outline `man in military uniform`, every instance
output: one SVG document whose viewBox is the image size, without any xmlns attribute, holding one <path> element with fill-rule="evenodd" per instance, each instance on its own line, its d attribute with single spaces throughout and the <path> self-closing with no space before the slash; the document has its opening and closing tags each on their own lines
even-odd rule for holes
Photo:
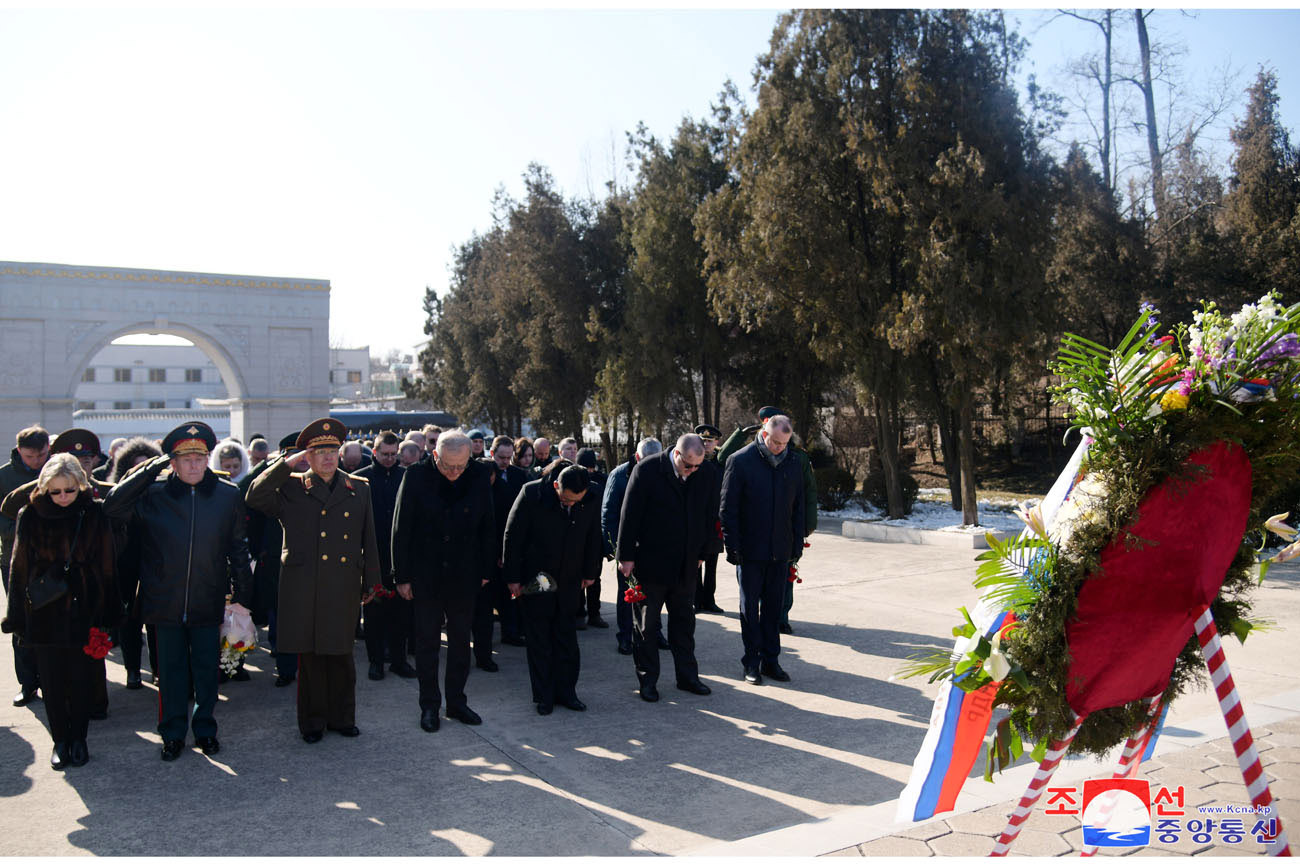
<svg viewBox="0 0 1300 866">
<path fill-rule="evenodd" d="M 711 541 L 698 575 L 694 610 L 698 613 L 724 613 L 723 609 L 717 605 L 715 598 L 716 584 L 717 560 L 723 549 L 719 520 L 714 526 L 714 537 Z M 696 427 L 694 431 L 700 437 L 704 447 L 705 459 L 700 471 L 702 475 L 711 479 L 719 500 L 721 495 L 722 469 L 717 460 L 717 446 L 721 438 L 721 431 L 713 425 L 703 424 Z"/>
<path fill-rule="evenodd" d="M 317 743 L 327 728 L 350 738 L 360 734 L 355 722 L 355 668 L 353 652 L 358 607 L 366 587 L 380 583 L 381 564 L 368 483 L 339 470 L 339 451 L 348 429 L 334 418 L 321 418 L 304 427 L 295 446 L 306 453 L 309 471 L 294 474 L 290 464 L 301 455 L 275 458 L 251 486 L 246 497 L 249 506 L 279 519 L 284 531 L 284 557 L 279 582 L 277 649 L 298 654 L 298 726 L 304 742 Z"/>
<path fill-rule="evenodd" d="M 162 442 L 166 456 L 156 457 L 129 474 L 110 491 L 104 502 L 104 513 L 114 521 L 135 521 L 142 542 L 139 597 L 142 621 L 156 626 L 160 697 L 158 732 L 163 737 L 162 760 L 175 761 L 184 748 L 187 729 L 192 729 L 196 745 L 208 756 L 220 751 L 214 712 L 217 701 L 220 628 L 228 594 L 233 594 L 232 611 L 248 613 L 252 589 L 242 496 L 234 484 L 214 474 L 208 466 L 209 453 L 216 445 L 216 436 L 208 425 L 195 420 L 175 429 Z M 171 470 L 166 480 L 159 478 L 165 468 Z"/>
</svg>

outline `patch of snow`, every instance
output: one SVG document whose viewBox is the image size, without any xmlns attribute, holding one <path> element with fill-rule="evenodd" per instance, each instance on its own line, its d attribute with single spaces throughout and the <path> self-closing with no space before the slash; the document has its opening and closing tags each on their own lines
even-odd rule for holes
<svg viewBox="0 0 1300 866">
<path fill-rule="evenodd" d="M 960 522 L 962 514 L 953 510 L 945 496 L 945 501 L 916 501 L 911 514 L 904 518 L 891 520 L 868 503 L 854 503 L 843 509 L 831 512 L 820 512 L 820 516 L 838 520 L 854 520 L 907 528 L 980 535 L 990 531 L 1015 531 L 1023 528 L 1024 524 L 1014 513 L 1005 506 L 996 505 L 982 499 L 979 504 L 979 525 L 965 525 Z M 947 494 L 946 490 L 933 490 L 930 492 Z"/>
</svg>

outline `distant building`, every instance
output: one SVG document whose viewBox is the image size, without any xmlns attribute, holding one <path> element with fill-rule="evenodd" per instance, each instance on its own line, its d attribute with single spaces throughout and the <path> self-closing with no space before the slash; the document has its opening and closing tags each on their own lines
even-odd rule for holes
<svg viewBox="0 0 1300 866">
<path fill-rule="evenodd" d="M 352 349 L 330 348 L 330 376 L 331 398 L 352 401 L 371 397 L 371 366 L 369 345 Z"/>
</svg>

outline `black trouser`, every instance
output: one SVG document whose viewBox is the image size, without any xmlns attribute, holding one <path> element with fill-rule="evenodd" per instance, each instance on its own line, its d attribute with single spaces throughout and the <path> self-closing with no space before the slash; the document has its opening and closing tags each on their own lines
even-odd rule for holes
<svg viewBox="0 0 1300 866">
<path fill-rule="evenodd" d="M 78 647 L 35 646 L 29 648 L 38 670 L 50 734 L 55 743 L 86 739 L 93 700 L 93 680 L 98 675 L 95 662 Z"/>
<path fill-rule="evenodd" d="M 574 618 L 562 612 L 572 609 L 569 596 L 561 603 L 559 592 L 544 592 L 522 595 L 520 600 L 533 702 L 553 704 L 557 701 L 566 702 L 576 698 L 576 685 L 580 668 L 580 658 Z"/>
<path fill-rule="evenodd" d="M 695 579 L 693 571 L 669 584 L 640 583 L 646 599 L 633 605 L 633 654 L 639 683 L 644 686 L 656 684 L 660 671 L 657 637 L 660 629 L 660 611 L 666 605 L 668 617 L 667 637 L 673 657 L 677 682 L 684 683 L 698 681 L 698 667 L 694 654 L 695 615 L 694 611 Z"/>
<path fill-rule="evenodd" d="M 355 725 L 355 665 L 352 653 L 334 654 L 300 653 L 297 657 L 298 680 L 297 715 L 299 729 L 302 734 L 318 733 L 327 728 L 334 730 L 346 728 Z"/>
<path fill-rule="evenodd" d="M 216 736 L 217 728 L 214 712 L 217 701 L 220 645 L 219 625 L 196 627 L 160 623 L 157 627 L 159 672 L 159 714 L 158 731 L 164 740 L 184 740 L 188 729 L 192 728 L 195 737 Z M 194 699 L 192 719 L 189 712 L 192 687 Z"/>
<path fill-rule="evenodd" d="M 296 676 L 298 669 L 297 654 L 291 653 L 279 652 L 277 648 L 278 628 L 278 613 L 276 607 L 270 607 L 268 614 L 268 637 L 272 654 L 275 660 L 277 675 L 291 677 Z"/>
<path fill-rule="evenodd" d="M 466 707 L 464 688 L 469 675 L 470 637 L 476 594 L 457 598 L 417 597 L 413 599 L 416 646 L 415 658 L 419 684 L 419 702 L 421 710 L 437 710 L 441 704 L 443 697 L 438 685 L 438 666 L 441 643 L 440 633 L 445 622 L 448 646 L 445 675 L 446 703 L 448 709 Z"/>
<path fill-rule="evenodd" d="M 387 660 L 391 665 L 406 662 L 406 619 L 403 615 L 411 603 L 397 596 L 386 599 L 376 599 L 363 606 L 365 641 L 368 663 L 381 665 Z"/>
<path fill-rule="evenodd" d="M 740 590 L 740 609 L 741 629 L 744 652 L 741 663 L 746 667 L 757 666 L 765 662 L 775 662 L 780 651 L 780 637 L 779 628 L 785 596 L 785 587 L 788 581 L 789 565 L 786 561 L 745 561 L 736 568 Z"/>
<path fill-rule="evenodd" d="M 699 571 L 699 578 L 696 590 L 695 603 L 697 608 L 716 606 L 715 598 L 717 565 L 719 553 L 706 554 L 702 567 Z"/>
<path fill-rule="evenodd" d="M 494 605 L 498 613 L 501 624 L 502 638 L 519 638 L 523 633 L 523 627 L 521 621 L 521 611 L 519 603 L 511 594 L 502 574 L 502 570 L 498 568 L 494 573 L 490 584 L 493 592 Z"/>
<path fill-rule="evenodd" d="M 141 633 L 142 624 L 137 615 L 131 615 L 120 629 L 120 643 L 123 665 L 128 673 L 140 674 L 144 647 L 147 642 L 149 665 L 150 671 L 156 675 L 158 670 L 156 635 L 156 627 L 152 625 L 143 626 L 146 637 L 142 640 Z"/>
<path fill-rule="evenodd" d="M 22 642 L 18 635 L 14 634 L 11 639 L 13 650 L 14 667 L 16 678 L 24 692 L 33 692 L 40 687 L 40 678 L 37 663 L 32 647 Z M 0 561 L 0 575 L 3 579 L 3 587 L 7 597 L 9 586 L 9 556 L 1 556 Z"/>
</svg>

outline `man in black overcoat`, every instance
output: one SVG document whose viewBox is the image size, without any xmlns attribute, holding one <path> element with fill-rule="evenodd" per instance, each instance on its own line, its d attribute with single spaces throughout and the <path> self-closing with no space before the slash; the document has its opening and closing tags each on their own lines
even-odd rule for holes
<svg viewBox="0 0 1300 866">
<path fill-rule="evenodd" d="M 708 551 L 718 509 L 718 495 L 710 477 L 698 472 L 704 458 L 704 447 L 698 434 L 684 434 L 673 449 L 638 462 L 631 473 L 620 516 L 616 556 L 622 576 L 634 575 L 645 598 L 634 606 L 633 654 L 643 700 L 658 701 L 657 683 L 660 667 L 656 639 L 662 607 L 668 606 L 667 638 L 672 652 L 678 688 L 705 696 L 711 690 L 700 681 L 694 653 L 694 606 L 697 572 Z"/>
<path fill-rule="evenodd" d="M 504 575 L 511 593 L 518 596 L 526 640 L 532 696 L 540 715 L 549 715 L 556 703 L 576 711 L 587 709 L 576 693 L 580 662 L 573 612 L 585 588 L 594 583 L 603 561 L 600 534 L 599 496 L 584 467 L 568 466 L 557 473 L 525 484 L 507 519 L 504 541 Z M 541 585 L 539 574 L 544 576 L 551 587 Z"/>
<path fill-rule="evenodd" d="M 518 646 L 524 645 L 519 617 L 518 603 L 507 590 L 502 572 L 504 531 L 509 514 L 521 489 L 530 479 L 529 473 L 511 462 L 514 452 L 514 442 L 507 436 L 501 435 L 494 438 L 488 456 L 479 461 L 490 473 L 495 524 L 497 535 L 497 556 L 489 583 L 481 589 L 476 604 L 473 632 L 473 647 L 477 667 L 493 673 L 500 668 L 491 658 L 491 643 L 493 628 L 493 608 L 500 614 L 503 643 Z"/>
<path fill-rule="evenodd" d="M 481 724 L 481 718 L 468 706 L 464 690 L 469 670 L 471 624 L 478 591 L 487 582 L 498 558 L 489 471 L 471 457 L 470 440 L 461 430 L 441 432 L 430 459 L 408 466 L 400 487 L 393 521 L 392 546 L 394 578 L 399 596 L 414 603 L 414 627 L 422 729 L 431 733 L 439 728 L 438 710 L 443 700 L 437 678 L 441 631 L 445 621 L 448 645 L 445 679 L 446 716 L 471 725 Z"/>
<path fill-rule="evenodd" d="M 391 532 L 398 493 L 405 471 L 398 463 L 398 449 L 401 441 L 393 431 L 383 431 L 375 441 L 372 462 L 356 471 L 356 475 L 369 483 L 381 564 L 381 582 L 384 589 L 393 591 Z M 406 647 L 411 621 L 410 602 L 398 596 L 383 598 L 376 596 L 363 606 L 365 622 L 365 642 L 369 665 L 368 679 L 383 680 L 385 659 L 394 674 L 404 678 L 415 678 L 418 674 L 407 661 Z"/>
</svg>

